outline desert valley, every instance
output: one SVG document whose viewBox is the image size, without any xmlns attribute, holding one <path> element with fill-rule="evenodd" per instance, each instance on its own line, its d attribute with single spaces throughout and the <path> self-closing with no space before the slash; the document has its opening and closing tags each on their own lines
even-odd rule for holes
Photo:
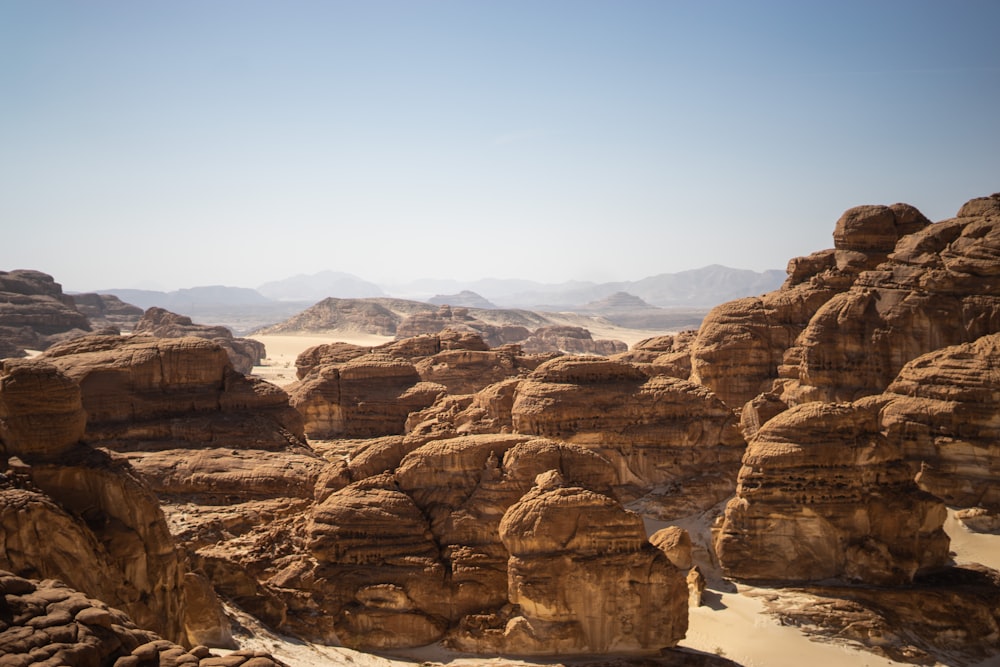
<svg viewBox="0 0 1000 667">
<path fill-rule="evenodd" d="M 169 302 L 130 304 L 128 292 L 65 294 L 54 267 L 6 268 L 0 278 L 0 666 L 90 666 L 449 665 L 1000 665 L 1000 193 L 961 203 L 954 218 L 933 222 L 908 204 L 855 206 L 831 223 L 833 247 L 789 260 L 782 284 L 708 306 L 656 307 L 638 285 L 619 284 L 546 310 L 497 306 L 470 292 L 422 301 L 380 295 L 352 298 L 324 294 L 311 303 L 254 302 L 243 310 L 178 312 Z"/>
</svg>

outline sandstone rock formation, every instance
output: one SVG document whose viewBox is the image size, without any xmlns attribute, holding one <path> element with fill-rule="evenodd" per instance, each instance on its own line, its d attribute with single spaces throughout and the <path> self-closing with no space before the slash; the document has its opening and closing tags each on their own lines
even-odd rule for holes
<svg viewBox="0 0 1000 667">
<path fill-rule="evenodd" d="M 665 375 L 688 380 L 691 373 L 691 346 L 697 335 L 697 331 L 685 331 L 677 334 L 660 336 L 642 340 L 632 345 L 627 352 L 612 355 L 613 359 L 630 363 L 642 369 L 649 375 Z"/>
<path fill-rule="evenodd" d="M 1000 424 L 997 419 L 1000 408 L 1000 334 L 991 334 L 970 343 L 947 347 L 923 355 L 906 364 L 883 396 L 888 400 L 880 415 L 882 429 L 888 439 L 899 447 L 916 472 L 919 486 L 952 506 L 982 509 L 995 514 L 1000 511 L 1000 491 L 996 483 L 1000 476 Z"/>
<path fill-rule="evenodd" d="M 242 338 L 235 338 L 227 327 L 194 324 L 190 317 L 175 314 L 161 308 L 154 307 L 147 310 L 134 328 L 134 333 L 163 338 L 195 337 L 213 341 L 225 350 L 234 369 L 239 373 L 248 374 L 252 372 L 254 366 L 259 364 L 266 355 L 265 346 L 257 340 Z"/>
<path fill-rule="evenodd" d="M 393 311 L 386 302 L 395 301 L 382 299 L 340 299 L 331 297 L 323 300 L 284 322 L 262 329 L 257 333 L 273 335 L 288 333 L 321 332 L 332 330 L 345 331 L 355 331 L 389 336 L 394 335 L 402 316 Z"/>
<path fill-rule="evenodd" d="M 34 270 L 16 270 L 8 272 L 0 270 L 0 354 L 0 358 L 24 355 L 24 349 L 44 349 L 62 337 L 82 334 L 92 329 L 87 317 L 75 308 L 72 298 L 63 294 L 61 285 L 48 275 Z"/>
<path fill-rule="evenodd" d="M 288 387 L 291 403 L 304 417 L 306 431 L 312 438 L 345 437 L 373 437 L 403 433 L 407 417 L 412 412 L 428 407 L 440 395 L 446 392 L 446 388 L 438 384 L 422 382 L 413 364 L 403 359 L 383 354 L 371 354 L 355 358 L 341 365 L 325 365 L 312 372 L 303 380 Z"/>
<path fill-rule="evenodd" d="M 530 331 L 522 326 L 506 326 L 490 324 L 470 315 L 468 308 L 443 305 L 435 311 L 427 311 L 416 313 L 407 317 L 400 322 L 396 330 L 397 339 L 409 338 L 425 334 L 436 334 L 446 329 L 477 334 L 491 347 L 498 347 L 505 344 L 521 342 L 530 336 Z"/>
<path fill-rule="evenodd" d="M 748 297 L 723 304 L 713 309 L 705 319 L 692 346 L 692 379 L 711 388 L 730 406 L 737 409 L 759 393 L 769 390 L 780 369 L 798 363 L 798 356 L 789 350 L 820 308 L 836 295 L 848 290 L 863 271 L 873 269 L 886 259 L 898 240 L 923 228 L 929 222 L 915 208 L 904 204 L 889 206 L 863 206 L 850 209 L 838 220 L 834 234 L 835 248 L 791 260 L 787 267 L 788 278 L 781 289 L 756 297 Z"/>
<path fill-rule="evenodd" d="M 1000 574 L 976 564 L 950 568 L 919 577 L 913 585 L 888 587 L 878 586 L 850 587 L 818 586 L 777 592 L 768 596 L 767 605 L 781 623 L 806 629 L 812 636 L 839 644 L 852 643 L 898 663 L 928 665 L 937 664 L 960 665 L 988 664 L 996 660 L 998 627 L 1000 620 Z"/>
<path fill-rule="evenodd" d="M 509 598 L 521 611 L 503 627 L 503 641 L 517 653 L 560 653 L 654 652 L 673 645 L 686 634 L 688 589 L 684 576 L 664 555 L 647 541 L 641 517 L 626 511 L 613 499 L 578 487 L 565 486 L 558 473 L 550 472 L 539 477 L 537 486 L 507 511 L 500 525 L 500 536 L 511 556 L 508 564 Z"/>
<path fill-rule="evenodd" d="M 732 412 L 705 387 L 667 376 L 648 377 L 641 369 L 623 362 L 593 357 L 560 357 L 544 363 L 517 387 L 511 413 L 514 430 L 587 446 L 612 462 L 618 473 L 620 492 L 632 499 L 651 493 L 646 510 L 665 518 L 701 511 L 728 497 L 735 488 L 735 480 L 744 446 Z"/>
<path fill-rule="evenodd" d="M 579 354 L 608 356 L 628 351 L 628 346 L 619 340 L 602 339 L 594 340 L 590 332 L 583 327 L 565 326 L 550 326 L 537 328 L 532 334 L 521 342 L 521 346 L 525 353 L 538 354 L 550 352 L 561 352 L 571 354 Z"/>
<path fill-rule="evenodd" d="M 648 543 L 639 516 L 625 512 L 611 496 L 617 475 L 609 462 L 585 447 L 524 436 L 488 434 L 430 441 L 404 455 L 395 469 L 367 477 L 327 496 L 313 511 L 307 529 L 314 593 L 324 615 L 333 618 L 337 636 L 349 646 L 372 649 L 419 645 L 443 639 L 456 648 L 514 653 L 620 651 L 651 651 L 674 644 L 686 625 L 687 586 L 683 576 L 660 551 Z M 571 485 L 574 498 L 557 524 L 593 526 L 585 537 L 583 529 L 554 562 L 550 554 L 522 552 L 518 565 L 538 578 L 552 562 L 577 564 L 561 582 L 564 609 L 559 622 L 517 612 L 518 599 L 529 589 L 511 584 L 511 555 L 500 527 L 504 512 L 523 499 L 539 475 L 547 471 Z M 605 601 L 586 609 L 576 575 L 592 583 L 588 596 Z M 659 611 L 647 618 L 637 611 L 655 597 Z M 548 528 L 524 536 L 521 540 L 544 539 Z M 387 454 L 404 442 L 382 439 Z M 618 517 L 604 530 L 596 518 Z M 531 506 L 544 514 L 547 501 L 543 498 Z M 618 586 L 618 576 L 627 576 L 631 587 Z M 511 528 L 508 538 L 516 542 L 518 529 Z M 595 553 L 604 554 L 600 563 L 593 560 Z M 544 643 L 558 637 L 558 646 Z M 364 475 L 365 466 L 353 473 Z"/>
<path fill-rule="evenodd" d="M 918 229 L 899 239 L 887 260 L 876 268 L 866 265 L 849 290 L 829 300 L 812 318 L 788 354 L 777 387 L 783 400 L 791 405 L 811 400 L 849 400 L 883 391 L 908 360 L 941 347 L 973 341 L 982 336 L 1000 331 L 1000 287 L 994 278 L 1000 274 L 1000 194 L 968 201 L 955 218 L 930 225 L 911 222 L 905 229 Z M 888 246 L 887 240 L 876 244 L 880 234 L 873 233 L 867 241 L 881 252 Z"/>
<path fill-rule="evenodd" d="M 817 581 L 833 578 L 875 584 L 897 584 L 910 582 L 918 572 L 943 566 L 947 560 L 949 540 L 942 529 L 946 514 L 944 504 L 917 488 L 899 447 L 880 433 L 878 414 L 887 401 L 879 396 L 848 404 L 810 403 L 795 407 L 769 420 L 749 443 L 743 462 L 736 497 L 729 501 L 714 546 L 724 572 L 737 579 L 775 581 Z"/>
<path fill-rule="evenodd" d="M 212 654 L 206 646 L 199 645 L 189 650 L 137 626 L 127 614 L 53 579 L 39 581 L 0 570 L 0 594 L 3 600 L 3 618 L 0 623 L 0 661 L 12 667 L 26 667 L 30 665 L 64 665 L 70 667 L 89 667 L 95 665 L 113 665 L 117 667 L 165 667 L 176 665 L 245 667 L 278 667 L 284 664 L 263 652 L 237 651 L 224 658 Z"/>
<path fill-rule="evenodd" d="M 120 333 L 132 331 L 145 314 L 141 308 L 122 301 L 116 296 L 108 294 L 84 293 L 86 294 L 73 294 L 71 298 L 77 309 L 89 319 L 91 326 L 95 331 L 106 330 L 113 330 Z"/>
<path fill-rule="evenodd" d="M 185 442 L 211 446 L 278 450 L 303 444 L 303 427 L 300 415 L 289 406 L 287 395 L 280 389 L 256 378 L 249 378 L 233 371 L 225 351 L 215 343 L 197 338 L 169 338 L 89 336 L 55 346 L 39 358 L 59 369 L 80 386 L 83 406 L 87 414 L 86 440 L 106 442 L 114 448 L 135 449 L 135 442 Z"/>
</svg>

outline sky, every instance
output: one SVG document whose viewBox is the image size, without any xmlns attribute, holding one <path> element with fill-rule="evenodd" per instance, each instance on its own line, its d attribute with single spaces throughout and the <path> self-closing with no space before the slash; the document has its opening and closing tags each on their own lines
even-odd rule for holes
<svg viewBox="0 0 1000 667">
<path fill-rule="evenodd" d="M 843 211 L 855 205 L 908 202 L 935 221 L 951 217 L 966 200 L 1000 191 L 1000 6 L 996 0 L 876 0 L 825 2 L 634 0 L 322 0 L 0 0 L 0 270 L 31 268 L 51 273 L 68 291 L 129 287 L 173 289 L 203 285 L 254 286 L 292 276 L 334 269 L 387 285 L 417 279 L 521 278 L 545 282 L 633 280 L 715 264 L 756 270 L 783 269 L 790 258 L 832 247 L 832 229 Z"/>
</svg>

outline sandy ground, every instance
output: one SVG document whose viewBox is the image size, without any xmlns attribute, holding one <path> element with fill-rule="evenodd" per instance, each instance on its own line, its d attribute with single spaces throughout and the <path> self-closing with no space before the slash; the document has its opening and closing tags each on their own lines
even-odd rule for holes
<svg viewBox="0 0 1000 667">
<path fill-rule="evenodd" d="M 255 335 L 249 337 L 265 345 L 267 356 L 260 366 L 255 366 L 253 374 L 280 386 L 285 386 L 297 380 L 295 362 L 299 354 L 309 348 L 317 345 L 334 342 L 344 342 L 364 346 L 376 346 L 395 339 L 393 337 L 370 334 L 347 333 L 343 334 L 334 333 L 327 335 Z"/>
<path fill-rule="evenodd" d="M 295 360 L 300 353 L 313 346 L 334 342 L 345 342 L 357 345 L 374 347 L 393 340 L 392 336 L 382 336 L 352 332 L 331 332 L 325 335 L 253 335 L 248 337 L 261 342 L 265 345 L 267 356 L 261 365 L 254 367 L 253 375 L 260 377 L 279 386 L 285 386 L 296 381 Z M 615 339 L 623 341 L 630 346 L 644 339 L 670 332 L 648 331 L 622 328 L 611 325 L 601 325 L 590 328 L 592 335 L 595 339 Z"/>
</svg>

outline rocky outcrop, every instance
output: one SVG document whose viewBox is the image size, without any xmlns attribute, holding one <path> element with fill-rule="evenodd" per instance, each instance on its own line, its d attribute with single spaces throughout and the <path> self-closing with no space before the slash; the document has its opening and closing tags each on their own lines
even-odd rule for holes
<svg viewBox="0 0 1000 667">
<path fill-rule="evenodd" d="M 907 362 L 923 354 L 945 346 L 965 343 L 1000 330 L 1000 286 L 995 277 L 1000 274 L 1000 194 L 970 201 L 961 208 L 956 218 L 930 225 L 913 223 L 905 229 L 917 230 L 899 238 L 885 262 L 874 268 L 867 264 L 850 289 L 832 298 L 817 311 L 788 354 L 775 390 L 790 405 L 813 400 L 833 401 L 848 400 L 882 392 Z M 882 235 L 872 233 L 868 241 L 872 244 Z M 889 244 L 885 240 L 878 246 L 880 254 Z"/>
<path fill-rule="evenodd" d="M 56 367 L 80 386 L 83 407 L 87 414 L 86 440 L 100 442 L 117 449 L 153 448 L 179 442 L 209 446 L 279 450 L 302 445 L 304 440 L 301 416 L 288 405 L 288 397 L 281 389 L 256 378 L 249 378 L 233 371 L 225 351 L 213 342 L 197 338 L 169 338 L 89 336 L 55 346 L 39 358 Z"/>
<path fill-rule="evenodd" d="M 790 409 L 767 422 L 749 443 L 740 473 L 736 497 L 729 501 L 716 537 L 715 549 L 724 572 L 737 579 L 775 581 L 817 581 L 834 578 L 872 584 L 897 584 L 910 582 L 918 572 L 943 566 L 948 558 L 949 541 L 942 529 L 946 514 L 944 504 L 917 488 L 899 447 L 881 434 L 878 419 L 885 398 L 868 398 L 851 404 L 809 403 Z"/>
<path fill-rule="evenodd" d="M 303 333 L 307 332 L 352 331 L 390 336 L 395 334 L 402 317 L 387 306 L 379 302 L 392 300 L 370 299 L 343 299 L 330 297 L 322 300 L 304 311 L 282 323 L 261 329 L 256 333 L 270 335 Z"/>
<path fill-rule="evenodd" d="M 8 272 L 0 270 L 0 352 L 5 357 L 23 357 L 25 349 L 42 350 L 63 337 L 80 335 L 91 330 L 91 325 L 87 317 L 75 308 L 72 298 L 63 294 L 61 285 L 48 275 L 34 270 L 17 270 Z"/>
<path fill-rule="evenodd" d="M 212 341 L 224 349 L 235 370 L 243 374 L 250 374 L 254 366 L 259 364 L 266 355 L 265 346 L 257 340 L 242 338 L 235 338 L 230 330 L 223 326 L 202 325 L 193 323 L 190 317 L 179 315 L 157 307 L 147 309 L 134 328 L 134 333 L 161 338 L 172 338 L 195 337 Z"/>
<path fill-rule="evenodd" d="M 491 347 L 497 347 L 511 343 L 518 343 L 529 337 L 530 331 L 523 326 L 490 324 L 469 314 L 469 308 L 442 305 L 435 311 L 425 311 L 410 315 L 400 322 L 396 330 L 396 339 L 409 338 L 426 334 L 436 334 L 446 329 L 477 334 Z"/>
<path fill-rule="evenodd" d="M 11 359 L 0 363 L 0 444 L 7 455 L 22 457 L 30 460 L 57 459 L 67 452 L 83 438 L 87 415 L 82 406 L 80 386 L 51 364 L 39 361 Z"/>
<path fill-rule="evenodd" d="M 613 360 L 628 362 L 641 368 L 649 375 L 665 375 L 688 380 L 691 372 L 691 353 L 690 348 L 697 335 L 697 331 L 685 331 L 680 333 L 649 338 L 636 343 L 626 352 L 612 355 Z"/>
<path fill-rule="evenodd" d="M 991 334 L 970 343 L 943 348 L 921 356 L 906 364 L 883 396 L 887 401 L 880 415 L 882 429 L 888 439 L 899 447 L 916 473 L 919 486 L 952 506 L 981 509 L 994 513 L 1000 512 L 1000 489 L 996 483 L 1000 476 L 1000 424 L 997 419 L 1000 408 L 1000 334 Z"/>
<path fill-rule="evenodd" d="M 71 298 L 77 309 L 89 319 L 92 327 L 95 331 L 112 330 L 119 333 L 132 331 L 142 318 L 144 313 L 141 308 L 122 301 L 116 296 L 109 294 L 83 293 L 85 294 L 73 294 Z"/>
<path fill-rule="evenodd" d="M 788 277 L 781 289 L 759 296 L 735 300 L 716 307 L 705 317 L 692 348 L 692 370 L 690 378 L 711 388 L 730 406 L 737 409 L 759 393 L 770 390 L 774 380 L 788 372 L 783 369 L 799 364 L 799 352 L 791 350 L 818 310 L 837 295 L 847 291 L 863 272 L 874 268 L 884 261 L 900 239 L 925 227 L 929 223 L 917 210 L 905 203 L 891 206 L 862 206 L 847 210 L 837 222 L 834 234 L 835 248 L 791 260 L 787 268 Z"/>
<path fill-rule="evenodd" d="M 403 433 L 409 413 L 429 407 L 447 389 L 442 385 L 422 382 L 413 364 L 407 360 L 383 354 L 370 354 L 355 358 L 341 365 L 323 365 L 311 373 L 303 380 L 288 387 L 291 404 L 304 416 L 306 433 L 313 438 L 350 437 L 373 437 Z"/>
<path fill-rule="evenodd" d="M 599 358 L 560 357 L 543 364 L 517 386 L 511 414 L 514 430 L 587 446 L 612 462 L 618 473 L 620 492 L 630 499 L 647 496 L 644 510 L 666 518 L 702 511 L 732 494 L 744 446 L 732 412 L 706 388 L 687 381 L 665 376 L 648 377 L 644 371 L 630 364 Z"/>
<path fill-rule="evenodd" d="M 438 545 L 434 541 L 426 519 L 411 499 L 397 488 L 391 475 L 380 475 L 352 485 L 332 495 L 312 511 L 308 529 L 310 554 L 318 561 L 317 584 L 322 587 L 327 612 L 333 616 L 337 635 L 346 646 L 370 650 L 429 644 L 441 638 L 447 628 L 447 606 L 442 604 L 445 573 Z"/>
<path fill-rule="evenodd" d="M 769 595 L 766 604 L 782 624 L 800 627 L 814 637 L 837 644 L 853 644 L 896 662 L 907 664 L 977 665 L 995 663 L 998 651 L 997 639 L 1000 622 L 1000 573 L 976 565 L 949 568 L 920 577 L 910 586 L 881 587 L 877 586 L 854 587 L 816 586 Z"/>
<path fill-rule="evenodd" d="M 571 354 L 609 356 L 627 351 L 628 346 L 621 341 L 608 339 L 593 339 L 590 331 L 582 327 L 568 326 L 549 326 L 538 328 L 528 337 L 520 343 L 525 353 L 534 354 L 540 354 L 552 352 L 559 352 Z"/>
<path fill-rule="evenodd" d="M 521 611 L 503 625 L 500 644 L 509 652 L 522 654 L 638 652 L 655 652 L 674 645 L 686 634 L 688 589 L 683 575 L 663 554 L 646 540 L 642 519 L 606 496 L 566 484 L 556 472 L 539 475 L 536 487 L 507 511 L 500 524 L 500 536 L 510 555 L 508 566 L 508 597 Z"/>
<path fill-rule="evenodd" d="M 94 665 L 114 665 L 118 667 L 167 667 L 175 665 L 245 667 L 279 667 L 284 664 L 264 652 L 236 651 L 225 657 L 213 655 L 207 647 L 199 644 L 190 650 L 160 637 L 155 633 L 138 627 L 128 615 L 58 581 L 50 579 L 39 581 L 0 571 L 0 594 L 3 600 L 3 618 L 0 622 L 0 658 L 6 666 L 23 667 L 30 665 L 64 665 L 68 667 L 90 667 Z"/>
</svg>

